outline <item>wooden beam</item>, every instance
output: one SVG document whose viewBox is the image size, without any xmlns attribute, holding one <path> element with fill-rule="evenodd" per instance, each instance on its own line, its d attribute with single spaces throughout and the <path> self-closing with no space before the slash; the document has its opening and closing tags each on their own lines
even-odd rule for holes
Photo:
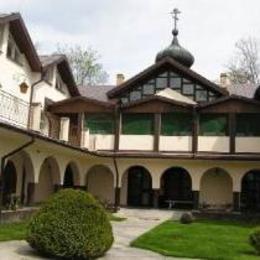
<svg viewBox="0 0 260 260">
<path fill-rule="evenodd" d="M 154 116 L 154 150 L 155 152 L 159 152 L 160 141 L 161 129 L 161 115 L 160 113 L 156 113 Z"/>
<path fill-rule="evenodd" d="M 115 110 L 115 134 L 114 145 L 114 149 L 115 151 L 119 151 L 119 147 L 121 131 L 121 127 L 122 115 L 118 106 Z"/>
<path fill-rule="evenodd" d="M 192 135 L 192 153 L 197 153 L 198 149 L 198 142 L 199 126 L 199 116 L 196 110 L 194 108 L 193 113 L 193 118 Z"/>
<path fill-rule="evenodd" d="M 230 153 L 233 154 L 234 154 L 236 149 L 235 148 L 236 131 L 236 115 L 234 113 L 230 113 L 229 116 L 229 129 L 230 145 Z"/>
</svg>

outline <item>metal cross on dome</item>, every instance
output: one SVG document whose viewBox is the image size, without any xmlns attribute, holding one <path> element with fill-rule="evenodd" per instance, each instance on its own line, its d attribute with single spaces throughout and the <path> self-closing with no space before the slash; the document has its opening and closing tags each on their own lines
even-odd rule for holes
<svg viewBox="0 0 260 260">
<path fill-rule="evenodd" d="M 170 13 L 172 16 L 174 20 L 174 30 L 177 31 L 177 21 L 179 20 L 178 15 L 181 13 L 179 9 L 175 8 L 174 8 L 172 12 Z"/>
</svg>

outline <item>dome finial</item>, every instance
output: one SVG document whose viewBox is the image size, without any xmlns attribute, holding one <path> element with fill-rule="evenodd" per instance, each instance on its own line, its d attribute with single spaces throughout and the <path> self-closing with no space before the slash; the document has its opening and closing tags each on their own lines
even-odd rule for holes
<svg viewBox="0 0 260 260">
<path fill-rule="evenodd" d="M 174 8 L 172 12 L 169 14 L 171 14 L 174 21 L 174 28 L 172 32 L 174 37 L 175 37 L 179 34 L 178 33 L 177 23 L 179 19 L 178 16 L 181 12 L 180 11 L 178 8 Z"/>
<path fill-rule="evenodd" d="M 156 60 L 154 61 L 158 62 L 162 60 L 163 58 L 168 57 L 172 58 L 176 61 L 185 66 L 190 68 L 193 64 L 194 63 L 194 59 L 193 55 L 179 44 L 177 36 L 178 36 L 178 32 L 177 23 L 179 19 L 178 15 L 181 13 L 176 7 L 170 14 L 171 14 L 174 22 L 174 27 L 172 32 L 173 36 L 173 39 L 170 46 L 161 51 L 156 55 Z"/>
</svg>

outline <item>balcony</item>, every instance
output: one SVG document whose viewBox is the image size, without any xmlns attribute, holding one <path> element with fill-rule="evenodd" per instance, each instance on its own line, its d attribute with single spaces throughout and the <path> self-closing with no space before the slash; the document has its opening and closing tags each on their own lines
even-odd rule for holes
<svg viewBox="0 0 260 260">
<path fill-rule="evenodd" d="M 20 127 L 27 128 L 28 119 L 29 113 L 29 107 L 30 109 L 29 103 L 6 92 L 2 90 L 0 90 L 0 120 Z"/>
</svg>

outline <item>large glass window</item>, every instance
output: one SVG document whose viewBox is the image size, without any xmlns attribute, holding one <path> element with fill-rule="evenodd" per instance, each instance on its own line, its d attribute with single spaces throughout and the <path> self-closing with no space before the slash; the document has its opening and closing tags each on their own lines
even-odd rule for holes
<svg viewBox="0 0 260 260">
<path fill-rule="evenodd" d="M 161 119 L 161 135 L 166 136 L 191 136 L 192 134 L 192 116 L 191 114 L 183 113 L 169 113 L 165 114 L 162 114 Z"/>
<path fill-rule="evenodd" d="M 115 127 L 114 126 L 114 120 L 113 115 L 109 114 L 86 114 L 85 119 L 85 128 L 89 129 L 90 134 L 114 134 Z"/>
<path fill-rule="evenodd" d="M 203 136 L 227 136 L 228 134 L 228 122 L 227 117 L 226 115 L 218 114 L 201 114 L 200 117 L 200 135 Z"/>
<path fill-rule="evenodd" d="M 122 121 L 122 134 L 127 135 L 153 135 L 154 123 L 154 118 L 153 114 L 123 114 Z"/>
<path fill-rule="evenodd" d="M 260 136 L 260 114 L 239 114 L 238 116 L 237 114 L 236 135 L 239 136 L 247 136 L 249 137 Z"/>
<path fill-rule="evenodd" d="M 217 98 L 217 94 L 208 90 L 204 87 L 193 82 L 190 79 L 184 78 L 171 71 L 166 71 L 166 72 L 159 74 L 153 78 L 150 79 L 146 82 L 140 86 L 134 87 L 129 93 L 125 94 L 121 97 L 121 103 L 125 103 L 145 98 L 148 96 L 153 95 L 166 88 L 170 88 L 178 92 L 199 103 L 202 102 L 211 101 Z"/>
<path fill-rule="evenodd" d="M 23 58 L 21 53 L 14 40 L 12 35 L 9 33 L 8 43 L 7 50 L 7 57 L 14 61 L 15 62 L 20 65 L 23 65 Z"/>
</svg>

